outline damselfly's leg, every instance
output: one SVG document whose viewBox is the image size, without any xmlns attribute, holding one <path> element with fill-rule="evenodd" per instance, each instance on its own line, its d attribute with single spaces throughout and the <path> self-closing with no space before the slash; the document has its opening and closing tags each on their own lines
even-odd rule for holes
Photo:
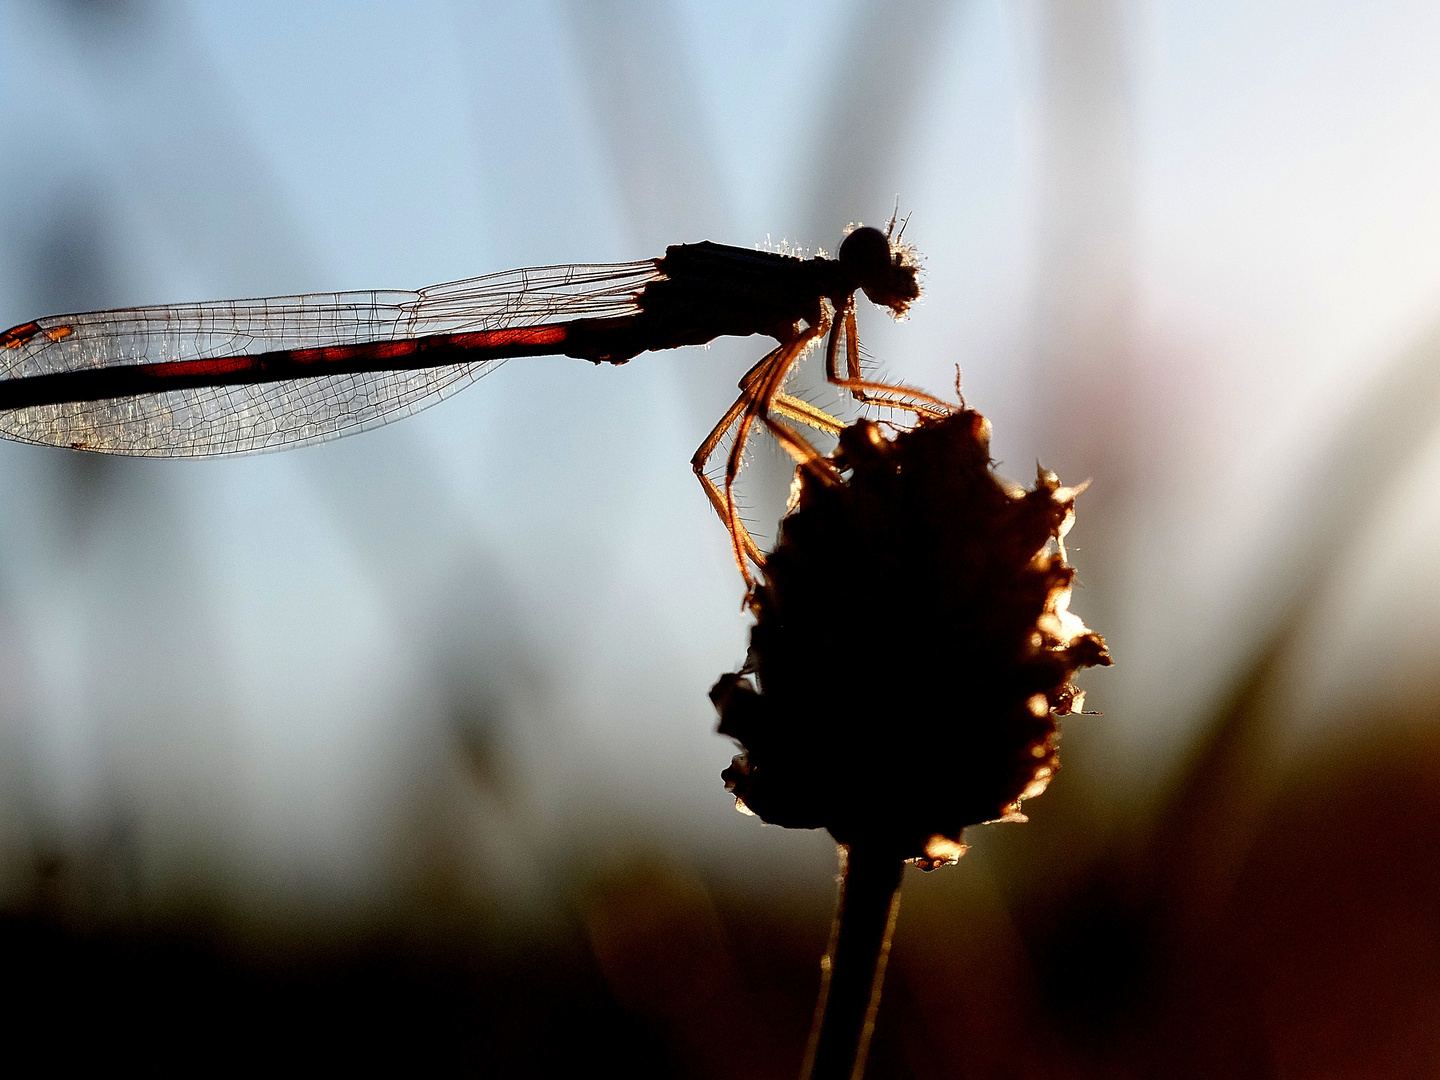
<svg viewBox="0 0 1440 1080">
<path fill-rule="evenodd" d="M 826 377 L 829 382 L 846 390 L 858 402 L 902 409 L 920 417 L 940 418 L 954 413 L 954 406 L 919 390 L 901 385 L 864 380 L 861 370 L 853 294 L 844 303 L 836 315 L 826 346 Z M 846 372 L 842 377 L 838 364 L 838 343 L 842 334 L 845 340 Z"/>
<path fill-rule="evenodd" d="M 846 426 L 828 413 L 782 390 L 788 375 L 805 351 L 817 340 L 828 335 L 825 365 L 827 381 L 847 391 L 857 402 L 901 409 L 923 418 L 940 418 L 954 413 L 954 406 L 917 389 L 863 379 L 861 370 L 853 295 L 845 300 L 832 319 L 823 306 L 813 322 L 774 349 L 747 371 L 739 383 L 741 394 L 707 436 L 692 458 L 692 466 L 709 500 L 732 537 L 735 559 L 748 586 L 754 583 L 750 565 L 764 567 L 764 555 L 740 519 L 733 490 L 755 422 L 760 421 L 799 465 L 825 484 L 843 482 L 834 465 L 782 417 L 834 435 Z M 733 431 L 733 440 L 727 455 L 723 485 L 710 478 L 706 468 L 721 443 Z M 845 339 L 845 372 L 840 371 L 839 340 Z"/>
<path fill-rule="evenodd" d="M 706 470 L 711 457 L 748 404 L 746 393 L 742 393 L 707 436 L 692 457 L 692 468 L 701 483 L 710 502 L 731 535 L 737 562 L 748 585 L 752 583 L 748 572 L 749 560 L 763 565 L 763 558 L 758 547 L 748 532 L 733 514 L 733 499 L 728 497 L 728 490 L 723 490 L 711 479 Z M 747 378 L 756 373 L 785 347 L 781 346 L 769 354 L 747 373 Z M 745 389 L 745 379 L 740 386 Z"/>
<path fill-rule="evenodd" d="M 741 394 L 697 450 L 691 463 L 711 503 L 731 534 L 736 560 L 747 585 L 754 585 L 749 564 L 764 566 L 763 554 L 739 518 L 733 490 L 743 459 L 743 452 L 757 418 L 771 430 L 784 448 L 803 466 L 825 474 L 829 463 L 797 432 L 773 418 L 772 413 L 796 420 L 821 430 L 837 433 L 844 427 L 840 421 L 805 401 L 782 392 L 786 376 L 811 343 L 826 333 L 829 323 L 823 311 L 815 323 L 782 344 L 753 366 L 740 381 Z M 716 449 L 733 428 L 735 435 L 727 457 L 723 487 L 709 477 L 706 468 Z"/>
</svg>

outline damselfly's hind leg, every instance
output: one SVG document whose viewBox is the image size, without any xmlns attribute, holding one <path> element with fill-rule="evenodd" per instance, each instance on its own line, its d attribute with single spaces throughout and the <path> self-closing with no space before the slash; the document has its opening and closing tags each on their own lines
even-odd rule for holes
<svg viewBox="0 0 1440 1080">
<path fill-rule="evenodd" d="M 702 485 L 711 504 L 731 535 L 735 557 L 748 586 L 752 583 L 749 571 L 749 564 L 763 565 L 763 556 L 750 534 L 735 514 L 730 480 L 727 474 L 724 490 L 707 473 L 709 460 L 749 403 L 743 392 L 741 397 L 735 401 L 697 449 L 692 458 L 692 468 Z M 785 347 L 782 346 L 771 353 L 747 373 L 747 377 L 755 374 Z"/>
<path fill-rule="evenodd" d="M 693 455 L 692 466 L 711 503 L 732 537 L 734 556 L 748 587 L 755 584 L 750 565 L 764 567 L 764 556 L 739 517 L 734 494 L 734 485 L 742 463 L 744 450 L 758 418 L 799 464 L 826 479 L 835 479 L 833 466 L 798 432 L 775 418 L 783 416 L 823 431 L 838 433 L 844 425 L 826 412 L 783 392 L 784 380 L 807 348 L 829 330 L 829 320 L 822 312 L 817 321 L 768 354 L 747 372 L 738 385 L 742 392 Z M 734 435 L 726 461 L 723 486 L 710 477 L 706 468 L 721 443 L 733 429 Z"/>
<path fill-rule="evenodd" d="M 858 402 L 901 409 L 913 413 L 918 417 L 936 419 L 953 414 L 955 409 L 953 405 L 914 388 L 866 380 L 861 373 L 854 298 L 852 294 L 836 314 L 826 345 L 826 377 L 829 382 L 844 389 Z M 842 335 L 845 342 L 846 371 L 842 376 L 839 370 L 838 343 Z"/>
</svg>

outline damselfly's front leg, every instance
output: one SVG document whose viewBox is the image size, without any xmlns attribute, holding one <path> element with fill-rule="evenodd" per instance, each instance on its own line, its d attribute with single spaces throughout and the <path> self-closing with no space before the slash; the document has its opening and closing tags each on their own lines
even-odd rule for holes
<svg viewBox="0 0 1440 1080">
<path fill-rule="evenodd" d="M 846 390 L 858 402 L 902 409 L 921 417 L 936 419 L 953 414 L 954 406 L 919 390 L 901 385 L 865 380 L 861 372 L 854 299 L 852 294 L 837 313 L 826 346 L 826 377 L 829 382 Z M 845 339 L 846 373 L 841 375 L 838 364 L 838 342 L 842 333 Z"/>
</svg>

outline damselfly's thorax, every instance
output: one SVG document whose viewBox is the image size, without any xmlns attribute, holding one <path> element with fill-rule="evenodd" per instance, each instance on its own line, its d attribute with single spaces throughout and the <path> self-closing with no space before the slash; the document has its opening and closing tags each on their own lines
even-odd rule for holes
<svg viewBox="0 0 1440 1080">
<path fill-rule="evenodd" d="M 712 307 L 718 315 L 747 316 L 759 322 L 765 320 L 804 319 L 822 298 L 839 307 L 860 290 L 873 302 L 900 316 L 919 294 L 917 271 L 908 249 L 894 244 L 878 229 L 863 226 L 850 233 L 842 243 L 837 259 L 818 255 L 809 259 L 771 251 L 750 250 L 707 242 L 671 246 L 657 265 L 665 278 L 646 286 L 638 299 L 641 309 L 660 307 L 667 304 Z"/>
<path fill-rule="evenodd" d="M 844 239 L 837 259 L 818 254 L 812 259 L 709 242 L 672 244 L 654 264 L 659 275 L 634 292 L 635 313 L 621 318 L 590 318 L 571 326 L 565 354 L 600 363 L 622 363 L 645 351 L 702 344 L 724 337 L 764 334 L 784 344 L 795 339 L 804 327 L 817 327 L 827 319 L 826 304 L 833 311 L 849 310 L 856 291 L 899 316 L 921 292 L 909 249 L 896 245 L 879 229 L 859 228 Z"/>
<path fill-rule="evenodd" d="M 857 290 L 898 317 L 919 294 L 917 270 L 907 251 L 875 228 L 862 227 L 852 232 L 841 245 L 838 259 L 819 256 L 807 259 L 777 252 L 754 250 L 706 242 L 671 246 L 656 264 L 661 277 L 644 285 L 634 298 L 639 313 L 625 324 L 609 321 L 605 325 L 586 326 L 576 335 L 578 350 L 570 354 L 617 363 L 645 349 L 705 343 L 721 336 L 763 334 L 785 343 L 797 336 L 799 325 L 818 326 L 825 318 L 822 308 L 827 301 L 834 311 L 848 307 Z"/>
</svg>

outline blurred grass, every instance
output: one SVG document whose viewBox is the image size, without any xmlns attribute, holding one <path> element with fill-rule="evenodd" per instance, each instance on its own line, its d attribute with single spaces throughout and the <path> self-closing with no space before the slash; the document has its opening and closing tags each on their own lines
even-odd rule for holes
<svg viewBox="0 0 1440 1080">
<path fill-rule="evenodd" d="M 1264 600 L 1242 634 L 1248 658 L 1210 713 L 1192 752 L 1154 797 L 1088 782 L 1077 754 L 1024 827 L 985 831 L 959 868 L 908 878 L 870 1077 L 1440 1076 L 1440 877 L 1434 847 L 1440 820 L 1440 747 L 1428 670 L 1348 717 L 1345 730 L 1285 758 L 1275 748 L 1319 602 L 1396 475 L 1438 427 L 1440 328 L 1314 424 L 1332 428 L 1330 448 L 1307 479 L 1276 478 L 1310 492 L 1255 580 L 1232 585 Z M 135 1061 L 193 1068 L 225 1064 L 411 1067 L 495 1076 L 550 1076 L 617 1065 L 642 1076 L 794 1076 L 804 1046 L 830 914 L 829 882 L 745 890 L 703 850 L 678 854 L 652 818 L 627 818 L 625 848 L 579 865 L 543 866 L 545 901 L 522 913 L 473 886 L 494 870 L 457 836 L 447 780 L 420 794 L 396 861 L 399 890 L 358 917 L 255 909 L 222 890 L 149 898 L 134 825 L 122 820 L 86 847 L 38 845 L 0 922 L 0 943 L 20 1001 L 6 1013 L 13 1046 L 43 1045 L 55 1063 Z M 861 18 L 843 71 L 803 187 L 814 237 L 861 208 L 890 202 L 889 176 L 847 167 L 861 146 L 867 164 L 899 157 L 945 12 L 939 7 Z M 1051 217 L 1077 223 L 1072 248 L 1047 253 L 1056 297 L 1091 276 L 1100 283 L 1050 327 L 1054 365 L 1075 364 L 1075 329 L 1128 286 L 1106 274 L 1110 250 L 1084 250 L 1086 237 L 1124 235 L 1133 178 L 1105 179 L 1127 152 L 1115 94 L 1110 141 L 1094 140 L 1086 116 L 1071 116 Z M 216 169 L 180 177 L 197 209 L 173 225 L 181 249 L 227 291 L 225 272 L 311 287 L 316 276 L 283 207 L 269 200 L 233 234 L 219 230 L 268 180 L 215 190 Z M 1123 523 L 1125 401 L 1109 322 L 1082 343 L 1086 370 L 1065 380 L 1064 417 L 1076 382 L 1115 422 L 1053 427 L 1075 455 L 1108 453 L 1093 492 Z M 662 220 L 621 152 L 635 147 L 687 160 L 656 116 L 631 116 L 595 94 L 620 188 L 653 232 L 643 251 L 697 229 L 694 207 L 676 203 Z M 494 817 L 519 816 L 499 721 L 473 688 L 461 688 L 463 781 Z M 109 272 L 60 232 L 35 243 L 65 275 L 38 284 L 44 310 L 109 303 Z M 160 73 L 114 107 L 148 118 L 151 100 L 197 103 L 206 81 L 173 69 L 173 47 L 157 63 L 101 69 L 104 78 Z M 97 459 L 65 459 L 69 538 L 84 542 L 99 495 L 119 482 Z M 638 3 L 595 57 L 635 69 L 671 53 Z M 458 526 L 433 507 L 386 518 L 392 540 L 365 550 L 377 567 Z M 685 374 L 699 414 L 734 391 L 719 365 Z M 338 516 L 357 524 L 375 516 L 366 492 L 328 486 Z M 239 133 L 223 127 L 206 141 L 242 163 L 241 175 L 260 175 Z M 453 647 L 462 662 L 509 654 L 481 633 Z M 68 218 L 92 246 L 98 228 L 83 190 Z M 177 157 L 171 143 L 125 142 L 137 160 Z M 1125 566 L 1093 564 L 1081 557 L 1092 586 L 1123 578 Z M 1069 746 L 1089 752 L 1098 719 L 1072 723 Z M 176 180 L 140 169 L 151 204 Z M 733 212 L 719 196 L 700 216 L 708 229 Z M 543 841 L 540 828 L 506 821 L 521 845 Z M 505 624 L 513 613 L 490 601 L 472 606 Z M 1055 47 L 1082 53 L 1079 35 L 1055 34 Z M 214 119 L 197 104 L 181 133 Z M 445 502 L 424 486 L 405 505 Z M 698 158 L 693 189 L 716 183 Z"/>
</svg>

